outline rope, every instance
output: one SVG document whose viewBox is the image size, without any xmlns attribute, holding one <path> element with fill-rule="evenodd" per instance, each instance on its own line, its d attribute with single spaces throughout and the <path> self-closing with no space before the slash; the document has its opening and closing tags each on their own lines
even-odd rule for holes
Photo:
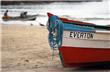
<svg viewBox="0 0 110 72">
<path fill-rule="evenodd" d="M 62 40 L 63 30 L 63 24 L 61 20 L 58 20 L 60 19 L 56 16 L 52 16 L 49 20 L 47 26 L 48 31 L 49 29 L 49 34 L 48 39 L 50 46 L 51 47 L 53 51 L 52 52 L 52 60 L 53 60 L 55 53 L 54 55 L 54 51 L 56 48 L 60 48 L 62 44 Z"/>
<path fill-rule="evenodd" d="M 61 46 L 62 42 L 63 26 L 62 20 L 61 22 L 57 16 L 51 16 L 53 17 L 49 19 L 49 26 L 48 24 L 49 36 L 48 37 L 49 43 L 52 49 L 53 48 L 59 48 Z"/>
</svg>

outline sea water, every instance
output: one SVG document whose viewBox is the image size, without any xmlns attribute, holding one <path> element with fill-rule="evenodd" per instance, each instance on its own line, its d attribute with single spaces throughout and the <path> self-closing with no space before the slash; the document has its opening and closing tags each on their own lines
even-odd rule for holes
<svg viewBox="0 0 110 72">
<path fill-rule="evenodd" d="M 68 2 L 70 3 L 66 2 L 55 2 L 49 3 L 33 4 L 27 4 L 23 5 L 25 4 L 17 5 L 2 5 L 1 8 L 0 18 L 1 24 L 20 24 L 31 25 L 29 24 L 37 25 L 42 24 L 46 25 L 48 19 L 47 14 L 47 12 L 49 12 L 61 17 L 66 17 L 81 20 L 79 21 L 83 21 L 97 24 L 102 25 L 110 25 L 109 20 L 110 22 L 109 9 L 109 3 L 108 1 L 110 0 L 105 0 L 101 2 L 70 2 L 72 3 Z M 3 21 L 2 18 L 3 15 L 6 10 L 9 10 L 8 15 L 11 16 L 20 16 L 20 13 L 26 11 L 27 11 L 29 15 L 32 15 L 39 14 L 39 16 L 37 16 L 36 20 L 32 21 Z M 89 20 L 88 20 L 84 18 L 93 18 Z M 95 18 L 102 18 L 97 20 Z"/>
</svg>

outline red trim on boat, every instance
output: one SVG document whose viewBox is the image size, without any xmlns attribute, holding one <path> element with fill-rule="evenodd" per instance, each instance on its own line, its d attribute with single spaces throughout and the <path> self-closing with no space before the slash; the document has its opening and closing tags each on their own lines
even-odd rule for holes
<svg viewBox="0 0 110 72">
<path fill-rule="evenodd" d="M 47 14 L 49 18 L 54 15 L 48 12 Z"/>
<path fill-rule="evenodd" d="M 82 64 L 94 62 L 107 62 L 105 61 L 110 62 L 110 49 L 106 49 L 102 48 L 104 49 L 100 48 L 102 49 L 98 48 L 89 48 L 75 47 L 69 47 L 63 46 L 60 48 L 59 49 L 62 56 L 62 60 L 65 66 L 78 66 Z"/>
<path fill-rule="evenodd" d="M 70 20 L 66 18 L 60 18 L 60 20 L 64 22 L 68 22 L 80 24 L 90 24 L 94 25 L 96 24 L 84 22 L 74 20 Z M 47 14 L 49 18 L 54 15 L 50 13 L 47 13 Z"/>
<path fill-rule="evenodd" d="M 80 24 L 89 24 L 96 25 L 92 23 L 83 22 L 74 20 L 70 20 L 65 18 L 59 18 L 64 22 L 68 22 Z"/>
</svg>

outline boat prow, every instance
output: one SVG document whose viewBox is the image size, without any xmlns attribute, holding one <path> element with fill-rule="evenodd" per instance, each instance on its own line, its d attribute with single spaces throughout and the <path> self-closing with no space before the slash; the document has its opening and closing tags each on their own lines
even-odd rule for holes
<svg viewBox="0 0 110 72">
<path fill-rule="evenodd" d="M 79 21 L 71 20 L 65 18 L 61 18 L 57 16 L 50 13 L 48 13 L 48 18 L 49 16 L 48 23 L 50 25 L 46 25 L 48 26 L 49 34 L 49 43 L 52 48 L 54 48 L 58 47 L 60 58 L 61 56 L 61 61 L 63 65 L 63 66 L 70 67 L 76 67 L 89 65 L 97 63 L 104 63 L 104 62 L 109 64 L 110 66 L 110 26 L 105 26 L 97 25 L 90 23 L 83 22 Z"/>
</svg>

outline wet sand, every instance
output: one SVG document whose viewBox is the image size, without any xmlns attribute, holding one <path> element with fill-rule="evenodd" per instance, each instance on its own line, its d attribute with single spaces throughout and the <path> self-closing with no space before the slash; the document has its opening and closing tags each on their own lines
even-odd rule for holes
<svg viewBox="0 0 110 72">
<path fill-rule="evenodd" d="M 90 67 L 88 68 L 66 68 L 62 67 L 59 56 L 58 55 L 58 51 L 55 51 L 55 55 L 53 61 L 52 58 L 52 51 L 48 43 L 48 32 L 46 28 L 47 27 L 41 26 L 43 27 L 38 26 L 34 26 L 18 25 L 3 25 L 1 26 L 2 30 L 2 34 L 1 32 L 2 38 L 1 36 L 2 41 L 1 45 L 1 59 L 2 71 L 0 72 L 109 72 L 109 69 L 97 68 Z"/>
</svg>

